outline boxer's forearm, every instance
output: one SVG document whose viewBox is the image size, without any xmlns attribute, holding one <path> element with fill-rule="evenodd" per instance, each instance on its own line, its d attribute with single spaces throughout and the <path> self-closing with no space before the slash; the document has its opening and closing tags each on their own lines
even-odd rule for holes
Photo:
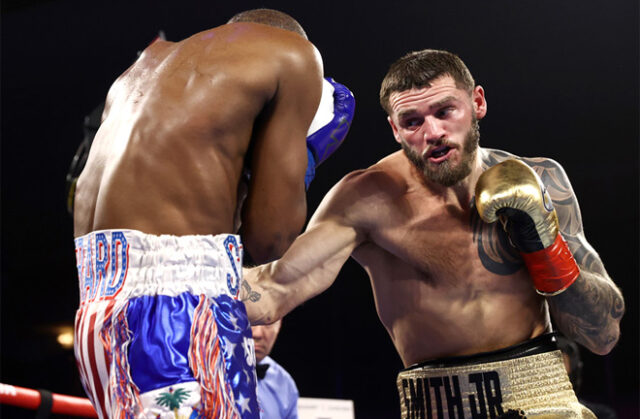
<svg viewBox="0 0 640 419">
<path fill-rule="evenodd" d="M 244 269 L 245 284 L 241 295 L 252 323 L 270 323 L 279 319 L 302 303 L 326 290 L 333 282 L 353 250 L 362 241 L 354 228 L 338 225 L 333 221 L 311 223 L 309 229 L 295 241 L 282 258 L 276 261 L 250 269 Z"/>
<path fill-rule="evenodd" d="M 596 273 L 583 270 L 580 276 L 567 290 L 560 294 L 547 299 L 555 322 L 562 333 L 581 344 L 594 353 L 604 355 L 611 351 L 619 339 L 619 324 L 625 310 L 624 300 L 620 292 L 608 277 Z"/>
<path fill-rule="evenodd" d="M 282 294 L 287 290 L 277 286 L 272 279 L 272 267 L 273 263 L 271 263 L 248 269 L 244 268 L 242 290 L 240 294 L 240 299 L 244 302 L 248 317 L 252 325 L 267 324 L 273 323 L 282 317 L 282 300 L 287 297 Z"/>
</svg>

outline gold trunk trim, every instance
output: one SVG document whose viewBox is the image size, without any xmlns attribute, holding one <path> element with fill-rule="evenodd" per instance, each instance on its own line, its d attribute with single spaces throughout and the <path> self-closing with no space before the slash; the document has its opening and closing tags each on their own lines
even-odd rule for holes
<svg viewBox="0 0 640 419">
<path fill-rule="evenodd" d="M 508 417 L 545 418 L 583 418 L 596 419 L 595 415 L 578 401 L 565 369 L 560 350 L 508 360 L 473 365 L 437 368 L 430 366 L 420 366 L 400 372 L 397 379 L 401 408 L 402 419 L 497 418 L 504 413 L 511 413 Z"/>
</svg>

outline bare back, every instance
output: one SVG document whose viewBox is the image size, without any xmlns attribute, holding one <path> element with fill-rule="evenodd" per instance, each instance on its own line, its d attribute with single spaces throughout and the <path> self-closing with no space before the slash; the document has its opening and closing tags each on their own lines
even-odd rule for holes
<svg viewBox="0 0 640 419">
<path fill-rule="evenodd" d="M 357 175 L 355 181 L 363 194 L 355 213 L 365 213 L 366 222 L 360 227 L 369 233 L 353 252 L 353 256 L 369 273 L 379 316 L 390 335 L 405 365 L 441 357 L 471 354 L 503 348 L 536 336 L 548 329 L 549 319 L 544 299 L 534 291 L 527 271 L 498 224 L 489 225 L 481 221 L 472 203 L 472 195 L 441 194 L 426 187 L 411 173 L 412 167 L 402 152 L 397 152 Z M 367 197 L 366 189 L 378 192 Z"/>
<path fill-rule="evenodd" d="M 211 234 L 235 232 L 234 218 L 238 204 L 238 191 L 244 164 L 248 165 L 252 173 L 245 227 L 258 230 L 271 210 L 286 216 L 288 211 L 298 211 L 289 218 L 293 236 L 301 229 L 306 213 L 303 182 L 306 165 L 305 135 L 320 98 L 322 70 L 319 56 L 313 45 L 295 33 L 259 24 L 235 23 L 208 30 L 177 43 L 158 41 L 148 47 L 136 62 L 114 83 L 109 93 L 102 124 L 95 138 L 86 166 L 79 179 L 76 192 L 74 227 L 76 237 L 94 230 L 113 228 L 131 228 L 154 234 Z M 250 209 L 265 199 L 261 194 L 271 194 L 271 200 L 283 202 L 264 209 L 264 217 Z"/>
</svg>

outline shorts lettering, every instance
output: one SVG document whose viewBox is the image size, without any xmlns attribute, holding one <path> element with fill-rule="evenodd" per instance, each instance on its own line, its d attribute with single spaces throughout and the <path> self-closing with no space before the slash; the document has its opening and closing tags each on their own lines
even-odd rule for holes
<svg viewBox="0 0 640 419">
<path fill-rule="evenodd" d="M 500 377 L 497 371 L 488 371 L 486 372 L 469 374 L 465 376 L 454 375 L 438 377 L 407 379 L 401 379 L 404 406 L 410 419 L 494 419 L 503 414 L 502 401 L 502 393 Z M 465 398 L 464 394 L 468 394 Z"/>
<path fill-rule="evenodd" d="M 75 244 L 76 263 L 81 285 L 80 290 L 80 303 L 84 304 L 90 301 L 114 298 L 121 290 L 125 282 L 128 268 L 128 253 L 129 247 L 124 233 L 114 230 L 109 238 L 106 233 L 98 233 L 94 235 L 96 241 L 88 240 L 84 242 L 83 238 L 76 239 Z"/>
<path fill-rule="evenodd" d="M 242 254 L 243 246 L 239 244 L 234 236 L 228 236 L 224 242 L 225 249 L 233 270 L 234 276 L 227 272 L 227 285 L 230 293 L 237 298 L 239 292 L 241 277 L 239 271 L 242 265 Z"/>
<path fill-rule="evenodd" d="M 128 244 L 126 238 L 122 232 L 117 231 L 112 233 L 111 250 L 111 257 L 113 261 L 113 269 L 111 270 L 110 279 L 107 284 L 103 296 L 112 297 L 116 295 L 121 289 L 127 274 L 128 266 Z"/>
</svg>

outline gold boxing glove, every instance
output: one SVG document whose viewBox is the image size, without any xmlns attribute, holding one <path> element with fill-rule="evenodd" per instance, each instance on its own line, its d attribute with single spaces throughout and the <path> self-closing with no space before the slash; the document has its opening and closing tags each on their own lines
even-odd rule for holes
<svg viewBox="0 0 640 419">
<path fill-rule="evenodd" d="M 500 219 L 511 241 L 521 254 L 538 292 L 546 296 L 556 295 L 568 288 L 579 277 L 579 269 L 567 244 L 559 232 L 557 215 L 546 189 L 538 175 L 527 165 L 519 160 L 509 159 L 488 169 L 479 178 L 475 188 L 475 203 L 480 216 L 486 223 L 492 223 Z"/>
</svg>

